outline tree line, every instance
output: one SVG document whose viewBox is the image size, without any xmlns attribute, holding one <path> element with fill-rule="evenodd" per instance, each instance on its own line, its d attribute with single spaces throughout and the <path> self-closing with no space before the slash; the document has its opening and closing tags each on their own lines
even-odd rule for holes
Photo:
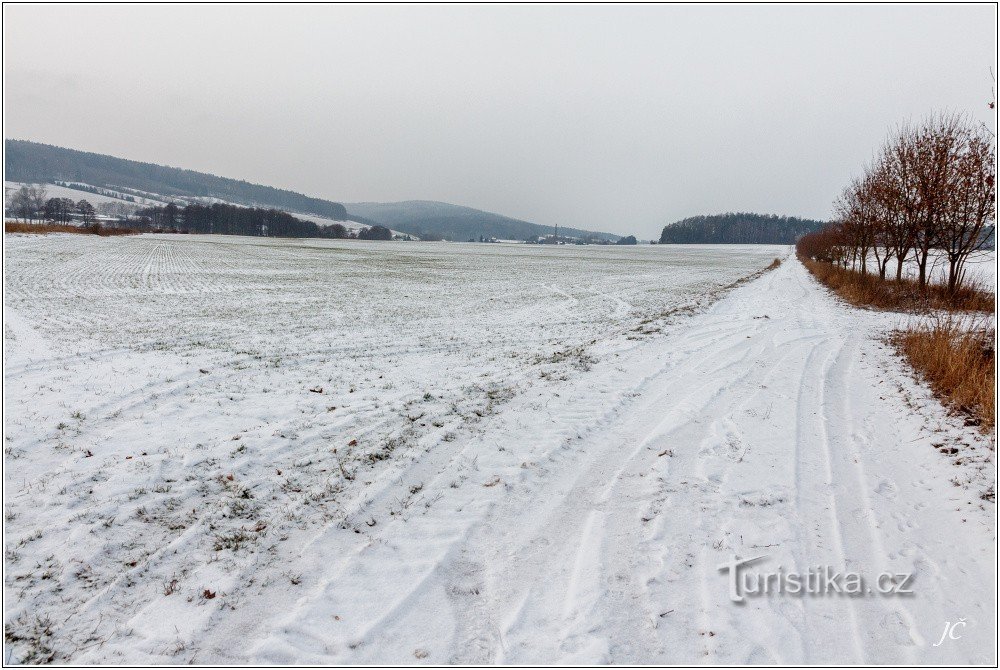
<svg viewBox="0 0 1000 670">
<path fill-rule="evenodd" d="M 84 191 L 133 203 L 135 203 L 135 197 L 129 194 L 102 188 L 86 184 L 74 182 L 63 182 L 57 181 L 55 184 L 76 190 Z"/>
<path fill-rule="evenodd" d="M 353 231 L 339 223 L 323 226 L 311 221 L 302 220 L 278 209 L 254 208 L 218 203 L 210 205 L 191 204 L 181 207 L 172 203 L 164 206 L 140 209 L 128 225 L 151 232 L 181 232 L 251 236 L 341 239 L 392 240 L 393 232 L 379 224 Z"/>
<path fill-rule="evenodd" d="M 95 208 L 89 201 L 82 199 L 76 202 L 69 198 L 52 197 L 46 200 L 42 212 L 43 218 L 48 221 L 64 224 L 69 223 L 75 219 L 82 221 L 86 226 L 95 222 L 97 212 Z"/>
<path fill-rule="evenodd" d="M 8 196 L 5 188 L 5 214 L 26 222 L 40 218 L 45 207 L 47 191 L 43 186 L 35 184 L 25 184 Z"/>
<path fill-rule="evenodd" d="M 86 199 L 75 200 L 64 197 L 48 197 L 46 188 L 40 184 L 25 184 L 9 193 L 5 192 L 5 215 L 25 222 L 34 221 L 46 221 L 62 224 L 81 222 L 86 225 L 91 225 L 96 222 L 99 216 L 118 222 L 127 222 L 138 208 L 134 203 L 119 201 L 107 201 L 94 205 Z"/>
<path fill-rule="evenodd" d="M 147 232 L 182 232 L 254 236 L 379 240 L 391 240 L 395 237 L 390 229 L 377 224 L 352 230 L 339 223 L 323 226 L 307 220 L 303 220 L 277 209 L 253 208 L 217 203 L 211 205 L 191 204 L 182 206 L 172 203 L 163 206 L 140 208 L 129 202 L 108 202 L 95 206 L 85 199 L 77 201 L 63 197 L 47 198 L 47 192 L 42 184 L 26 184 L 11 193 L 5 204 L 6 214 L 24 221 L 46 221 L 62 224 L 82 222 L 86 226 L 99 225 L 98 216 L 121 227 Z"/>
<path fill-rule="evenodd" d="M 807 233 L 821 229 L 826 223 L 794 217 L 748 213 L 726 213 L 718 215 L 706 215 L 691 217 L 668 225 L 663 228 L 659 242 L 665 244 L 794 244 L 797 239 Z"/>
<path fill-rule="evenodd" d="M 995 233 L 996 203 L 996 174 L 994 137 L 984 125 L 970 122 L 966 117 L 954 114 L 936 114 L 917 125 L 904 124 L 888 138 L 861 175 L 852 181 L 834 203 L 835 220 L 822 230 L 805 236 L 796 244 L 799 255 L 852 268 L 867 276 L 871 263 L 880 278 L 885 280 L 890 264 L 895 263 L 895 280 L 900 281 L 906 261 L 916 263 L 918 287 L 926 288 L 934 256 L 939 253 L 948 265 L 947 287 L 954 292 L 964 283 L 966 263 L 972 253 L 991 244 Z"/>
</svg>

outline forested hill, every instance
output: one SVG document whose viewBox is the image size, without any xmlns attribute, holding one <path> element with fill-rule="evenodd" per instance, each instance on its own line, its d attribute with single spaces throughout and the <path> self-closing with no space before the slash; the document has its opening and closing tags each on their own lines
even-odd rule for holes
<svg viewBox="0 0 1000 670">
<path fill-rule="evenodd" d="M 660 239 L 660 244 L 793 244 L 802 236 L 826 226 L 826 222 L 793 217 L 747 213 L 727 213 L 718 215 L 705 215 L 692 217 L 669 224 L 663 228 Z"/>
<path fill-rule="evenodd" d="M 407 232 L 425 239 L 445 239 L 455 241 L 477 239 L 481 236 L 520 240 L 554 234 L 554 228 L 485 211 L 441 202 L 415 200 L 390 203 L 345 203 L 349 216 L 356 220 L 370 220 L 399 231 Z M 559 227 L 559 236 L 615 241 L 619 236 L 614 234 Z"/>
<path fill-rule="evenodd" d="M 54 183 L 59 181 L 84 183 L 94 186 L 136 191 L 174 198 L 212 198 L 246 206 L 269 207 L 287 211 L 313 214 L 338 220 L 345 220 L 347 215 L 343 204 L 308 196 L 295 192 L 194 171 L 146 163 L 21 140 L 5 140 L 5 179 L 18 182 Z"/>
<path fill-rule="evenodd" d="M 429 240 L 440 239 L 459 241 L 484 238 L 515 239 L 520 240 L 552 235 L 555 228 L 466 207 L 441 202 L 415 201 L 388 203 L 356 203 L 349 206 L 295 192 L 189 170 L 152 164 L 21 140 L 5 140 L 5 179 L 12 182 L 72 184 L 74 189 L 95 192 L 113 191 L 126 198 L 143 197 L 164 203 L 209 205 L 220 202 L 264 209 L 275 209 L 294 214 L 310 214 L 340 221 L 355 221 L 368 226 L 381 225 Z M 560 236 L 615 241 L 618 235 L 559 227 Z"/>
</svg>

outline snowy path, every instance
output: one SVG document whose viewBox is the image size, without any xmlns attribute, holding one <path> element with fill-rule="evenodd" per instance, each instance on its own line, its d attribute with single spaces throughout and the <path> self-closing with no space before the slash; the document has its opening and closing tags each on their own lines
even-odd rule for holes
<svg viewBox="0 0 1000 670">
<path fill-rule="evenodd" d="M 575 380 L 556 397 L 537 394 L 513 400 L 458 452 L 432 451 L 414 464 L 410 502 L 389 495 L 360 503 L 353 518 L 361 532 L 332 527 L 312 539 L 300 558 L 322 576 L 304 593 L 275 595 L 272 618 L 255 610 L 205 639 L 205 654 L 227 656 L 224 639 L 238 629 L 257 643 L 246 650 L 252 659 L 283 662 L 642 663 L 995 663 L 995 506 L 978 495 L 990 484 L 992 463 L 976 463 L 985 441 L 958 426 L 915 386 L 873 334 L 892 324 L 891 316 L 847 310 L 822 291 L 794 260 L 735 292 L 667 336 L 643 343 Z M 912 596 L 760 596 L 738 606 L 727 598 L 727 579 L 717 568 L 734 556 L 768 556 L 759 567 L 802 572 L 823 564 L 873 580 L 881 573 L 914 573 Z M 935 646 L 947 621 L 965 621 L 960 638 Z M 965 448 L 956 459 L 931 445 L 948 443 Z"/>
</svg>

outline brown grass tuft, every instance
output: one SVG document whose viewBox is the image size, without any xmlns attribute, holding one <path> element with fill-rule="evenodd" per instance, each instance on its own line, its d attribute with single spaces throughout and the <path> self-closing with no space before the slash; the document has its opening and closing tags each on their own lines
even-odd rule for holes
<svg viewBox="0 0 1000 670">
<path fill-rule="evenodd" d="M 4 228 L 4 233 L 48 234 L 52 233 L 91 234 L 102 236 L 113 236 L 139 234 L 136 230 L 124 228 L 93 225 L 87 227 L 64 224 L 40 223 L 24 223 L 9 221 L 5 221 Z"/>
<path fill-rule="evenodd" d="M 863 275 L 859 272 L 824 262 L 816 261 L 800 257 L 801 262 L 819 281 L 827 286 L 843 299 L 856 306 L 899 311 L 924 311 L 933 310 L 994 312 L 994 293 L 974 286 L 966 286 L 951 294 L 945 285 L 929 284 L 924 291 L 920 289 L 916 280 L 904 279 L 897 281 L 893 279 L 882 280 L 876 275 Z"/>
<path fill-rule="evenodd" d="M 971 323 L 969 319 L 947 315 L 935 319 L 929 323 L 896 333 L 893 338 L 895 344 L 921 377 L 925 379 L 935 393 L 945 404 L 969 417 L 969 423 L 978 425 L 985 433 L 995 427 L 995 326 L 991 320 L 986 323 Z"/>
</svg>

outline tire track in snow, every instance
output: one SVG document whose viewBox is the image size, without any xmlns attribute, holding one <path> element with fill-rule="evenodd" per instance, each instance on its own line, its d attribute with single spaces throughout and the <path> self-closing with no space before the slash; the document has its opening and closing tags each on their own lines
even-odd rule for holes
<svg viewBox="0 0 1000 670">
<path fill-rule="evenodd" d="M 493 507 L 486 521 L 473 522 L 472 530 L 451 530 L 453 537 L 467 538 L 463 549 L 450 548 L 438 561 L 420 561 L 445 593 L 455 593 L 454 581 L 460 584 L 468 580 L 467 571 L 455 565 L 450 557 L 461 555 L 488 557 L 482 561 L 493 569 L 487 571 L 487 594 L 476 594 L 491 603 L 485 608 L 478 604 L 472 610 L 517 613 L 514 617 L 504 616 L 481 620 L 475 629 L 468 626 L 468 612 L 456 612 L 452 619 L 459 622 L 452 636 L 450 660 L 466 662 L 488 662 L 492 657 L 515 663 L 522 653 L 537 654 L 540 650 L 522 648 L 519 630 L 539 625 L 536 619 L 538 602 L 545 607 L 552 601 L 549 595 L 509 588 L 511 584 L 546 586 L 544 591 L 564 603 L 561 609 L 579 613 L 587 608 L 585 596 L 576 604 L 566 598 L 570 583 L 576 584 L 578 594 L 593 593 L 594 570 L 580 568 L 574 581 L 569 567 L 588 552 L 581 553 L 580 546 L 593 543 L 594 532 L 602 539 L 597 545 L 606 544 L 604 524 L 592 522 L 590 535 L 584 531 L 587 514 L 581 510 L 598 510 L 608 501 L 595 500 L 620 473 L 619 445 L 638 444 L 635 453 L 643 449 L 643 425 L 647 434 L 665 431 L 668 423 L 685 424 L 691 414 L 697 414 L 704 406 L 679 405 L 669 417 L 659 417 L 656 410 L 661 398 L 642 398 L 641 421 L 635 424 L 633 437 L 625 439 L 618 433 L 609 437 L 600 433 L 609 425 L 616 428 L 624 421 L 620 415 L 649 383 L 662 381 L 664 369 L 681 376 L 699 367 L 717 368 L 719 352 L 726 352 L 738 361 L 747 355 L 738 344 L 722 344 L 727 332 L 735 333 L 740 326 L 718 323 L 700 335 L 715 331 L 712 338 L 697 337 L 697 343 L 669 358 L 659 369 L 647 374 L 633 389 L 618 389 L 619 402 L 610 408 L 602 407 L 603 399 L 590 388 L 583 388 L 580 396 L 566 406 L 556 420 L 559 430 L 545 442 L 551 445 L 537 454 L 546 469 L 541 481 L 531 483 L 527 493 L 533 494 L 549 480 L 556 494 L 551 498 L 552 512 L 546 512 L 537 502 L 526 507 L 518 485 L 503 484 L 510 494 L 506 502 Z M 553 638 L 569 646 L 550 650 L 553 660 L 580 652 L 595 653 L 582 618 L 577 616 L 575 621 L 564 622 Z M 347 635 L 345 640 L 364 640 L 353 654 L 331 658 L 370 658 L 359 651 L 381 645 L 381 654 L 403 659 L 404 650 L 388 651 L 388 638 L 406 634 L 399 631 L 405 618 L 403 614 L 381 638 L 373 639 L 369 634 L 379 628 L 379 624 L 363 624 L 363 630 L 369 633 Z M 431 610 L 439 600 L 422 585 L 413 602 L 413 610 Z M 318 612 L 331 611 L 327 603 L 337 595 L 325 587 L 312 599 Z M 704 404 L 719 396 L 718 381 L 710 380 L 703 384 Z M 409 546 L 408 542 L 396 532 L 391 539 L 383 533 L 375 533 L 398 547 Z M 481 644 L 471 642 L 498 638 L 499 648 L 487 654 Z M 320 621 L 323 615 L 296 615 L 289 619 Z M 330 586 L 355 581 L 346 574 L 329 582 Z M 442 528 L 455 527 L 454 519 L 438 521 Z M 443 488 L 443 483 L 433 480 L 427 485 L 430 489 Z M 650 642 L 643 647 L 644 652 L 655 642 L 650 623 Z M 451 467 L 442 467 L 442 478 L 455 470 Z M 553 537 L 570 539 L 554 546 Z M 497 585 L 508 587 L 506 592 L 497 595 Z M 494 618 L 508 620 L 502 629 Z M 589 448 L 595 441 L 604 445 L 598 449 Z M 516 442 L 519 435 L 515 432 L 509 439 Z M 635 385 L 635 376 L 625 375 Z M 370 554 L 365 560 L 376 560 Z M 546 567 L 536 572 L 539 565 Z"/>
<path fill-rule="evenodd" d="M 796 449 L 797 477 L 796 500 L 800 523 L 806 526 L 797 547 L 796 566 L 800 575 L 821 564 L 840 570 L 846 569 L 842 532 L 838 516 L 838 500 L 834 489 L 841 485 L 835 482 L 832 470 L 827 418 L 824 409 L 828 372 L 842 345 L 826 340 L 823 347 L 811 350 L 803 375 L 799 398 Z M 835 603 L 831 626 L 835 631 L 832 635 L 828 627 L 821 633 L 811 626 L 809 638 L 829 637 L 830 642 L 807 649 L 809 663 L 825 663 L 838 656 L 843 663 L 843 640 L 849 640 L 853 655 L 850 662 L 863 663 L 861 635 L 853 600 Z M 808 614 L 815 604 L 813 599 L 803 598 L 804 611 Z M 830 605 L 823 602 L 823 610 Z M 816 558 L 822 552 L 822 561 Z"/>
<path fill-rule="evenodd" d="M 877 446 L 864 439 L 864 428 L 856 425 L 852 408 L 850 380 L 860 353 L 860 336 L 856 333 L 850 333 L 831 366 L 829 376 L 833 392 L 827 402 L 827 412 L 832 424 L 841 427 L 837 439 L 828 451 L 833 479 L 846 483 L 854 480 L 849 495 L 844 487 L 836 490 L 841 499 L 837 505 L 838 519 L 847 552 L 844 568 L 870 576 L 881 573 L 889 568 L 879 523 L 874 517 L 874 506 L 869 491 L 874 490 L 868 480 L 858 447 L 859 440 L 871 448 Z M 864 649 L 864 662 L 879 664 L 898 662 L 901 651 L 905 663 L 914 663 L 913 648 L 921 638 L 906 607 L 904 599 L 886 600 L 878 597 L 867 607 L 859 611 L 861 629 L 866 633 L 860 638 Z M 898 644 L 888 656 L 881 636 L 890 636 Z"/>
</svg>

